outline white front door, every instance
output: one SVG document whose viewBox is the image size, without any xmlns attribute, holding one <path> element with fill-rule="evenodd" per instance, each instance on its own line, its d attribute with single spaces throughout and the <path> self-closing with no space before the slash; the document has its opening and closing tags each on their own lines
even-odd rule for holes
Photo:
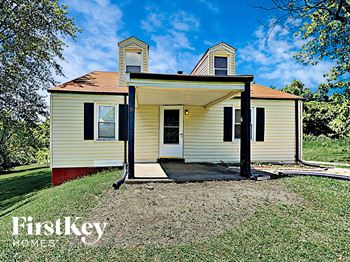
<svg viewBox="0 0 350 262">
<path fill-rule="evenodd" d="M 172 158 L 183 158 L 183 106 L 160 106 L 160 130 L 159 153 L 159 158 L 165 158 L 167 157 Z"/>
</svg>

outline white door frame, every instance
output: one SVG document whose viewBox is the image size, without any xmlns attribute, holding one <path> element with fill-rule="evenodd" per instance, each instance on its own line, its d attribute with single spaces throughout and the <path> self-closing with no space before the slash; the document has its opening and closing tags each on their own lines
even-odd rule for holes
<svg viewBox="0 0 350 262">
<path fill-rule="evenodd" d="M 183 120 L 183 106 L 181 105 L 172 105 L 170 106 L 160 106 L 160 118 L 159 143 L 159 158 L 183 158 L 183 140 L 184 142 L 183 135 L 184 131 Z M 164 144 L 164 137 L 163 139 L 164 131 L 164 110 L 166 109 L 179 109 L 179 144 Z"/>
</svg>

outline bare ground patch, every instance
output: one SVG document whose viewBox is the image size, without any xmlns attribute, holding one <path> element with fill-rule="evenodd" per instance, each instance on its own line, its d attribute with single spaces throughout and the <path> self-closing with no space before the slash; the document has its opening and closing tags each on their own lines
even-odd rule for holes
<svg viewBox="0 0 350 262">
<path fill-rule="evenodd" d="M 212 182 L 177 184 L 164 184 L 124 185 L 120 191 L 111 190 L 99 204 L 92 211 L 86 220 L 105 222 L 109 223 L 99 244 L 119 246 L 143 246 L 148 244 L 163 245 L 175 244 L 204 239 L 221 233 L 227 229 L 231 229 L 250 215 L 259 207 L 272 204 L 282 204 L 287 205 L 301 203 L 302 199 L 285 188 L 281 180 L 272 180 L 264 182 L 244 181 Z"/>
</svg>

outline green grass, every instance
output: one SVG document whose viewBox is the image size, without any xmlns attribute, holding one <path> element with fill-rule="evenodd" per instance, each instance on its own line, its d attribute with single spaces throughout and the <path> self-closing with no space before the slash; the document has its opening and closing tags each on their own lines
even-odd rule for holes
<svg viewBox="0 0 350 262">
<path fill-rule="evenodd" d="M 26 167 L 15 168 L 12 173 L 4 174 L 0 175 L 0 216 L 4 213 L 19 207 L 27 202 L 38 193 L 39 190 L 46 188 L 51 186 L 51 172 L 49 168 L 41 166 L 24 166 Z"/>
<path fill-rule="evenodd" d="M 303 203 L 291 206 L 281 205 L 270 205 L 261 207 L 243 223 L 233 229 L 204 241 L 165 247 L 148 246 L 141 248 L 118 248 L 106 245 L 94 246 L 83 246 L 70 243 L 70 239 L 61 238 L 55 248 L 13 248 L 10 241 L 5 240 L 11 239 L 11 217 L 15 215 L 32 216 L 38 221 L 53 220 L 65 216 L 85 216 L 100 200 L 116 178 L 116 171 L 109 171 L 93 176 L 85 177 L 62 185 L 58 187 L 41 189 L 24 205 L 0 218 L 0 236 L 5 242 L 0 242 L 0 261 L 14 260 L 14 253 L 18 260 L 43 261 L 106 261 L 110 260 L 121 261 L 138 261 L 142 260 L 151 261 L 157 260 L 164 261 L 212 261 L 216 260 L 227 261 L 311 261 L 321 261 L 350 260 L 349 242 L 350 238 L 350 183 L 323 178 L 307 177 L 284 178 L 283 182 L 286 186 L 304 198 Z"/>
<path fill-rule="evenodd" d="M 25 248 L 22 250 L 18 250 L 12 246 L 12 216 L 31 216 L 38 221 L 55 221 L 59 218 L 67 216 L 76 217 L 84 217 L 98 202 L 106 190 L 110 190 L 112 183 L 120 176 L 120 171 L 115 171 L 103 172 L 97 175 L 89 176 L 69 182 L 57 187 L 50 187 L 51 173 L 48 168 L 40 169 L 9 174 L 0 176 L 0 196 L 2 208 L 0 215 L 0 261 L 5 261 L 12 260 L 14 253 L 19 252 L 19 258 L 20 262 L 26 256 L 41 262 L 46 255 L 56 256 L 60 250 L 48 254 L 46 249 L 37 249 Z M 67 243 L 68 240 L 63 237 L 62 244 Z M 14 202 L 18 200 L 17 204 Z"/>
<path fill-rule="evenodd" d="M 305 160 L 325 162 L 345 163 L 350 164 L 350 138 L 332 139 L 323 136 L 317 137 L 310 137 L 308 136 L 304 138 L 303 145 L 303 159 Z"/>
</svg>

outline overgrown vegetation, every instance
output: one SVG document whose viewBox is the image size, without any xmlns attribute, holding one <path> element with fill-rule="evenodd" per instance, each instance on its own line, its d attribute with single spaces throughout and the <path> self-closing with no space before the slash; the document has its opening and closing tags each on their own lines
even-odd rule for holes
<svg viewBox="0 0 350 262">
<path fill-rule="evenodd" d="M 304 108 L 303 115 L 303 130 L 305 134 L 317 136 L 323 135 L 335 138 L 346 137 L 350 137 L 350 90 L 342 91 L 332 91 L 331 94 L 328 86 L 321 84 L 318 88 L 316 92 L 313 92 L 300 81 L 295 79 L 291 84 L 286 86 L 281 90 L 296 95 L 306 98 L 303 104 Z"/>
<path fill-rule="evenodd" d="M 344 137 L 337 139 L 332 139 L 326 136 L 322 135 L 317 137 L 310 135 L 305 135 L 303 145 L 303 159 L 306 160 L 325 162 L 346 163 L 350 164 L 350 137 Z"/>
<path fill-rule="evenodd" d="M 42 189 L 29 198 L 27 202 L 1 218 L 0 223 L 1 240 L 0 247 L 0 260 L 7 261 L 23 260 L 40 261 L 44 260 L 59 261 L 103 260 L 126 261 L 184 261 L 217 260 L 228 261 L 233 260 L 256 261 L 282 261 L 286 260 L 305 261 L 346 261 L 350 259 L 350 251 L 348 247 L 348 230 L 350 226 L 350 184 L 345 181 L 338 181 L 324 178 L 306 177 L 285 178 L 281 181 L 286 187 L 300 195 L 304 200 L 300 203 L 289 205 L 278 205 L 273 202 L 261 206 L 242 223 L 238 223 L 234 228 L 228 229 L 225 233 L 197 242 L 189 242 L 176 245 L 163 247 L 147 245 L 139 247 L 127 247 L 122 248 L 114 245 L 115 241 L 106 241 L 104 245 L 81 246 L 71 238 L 62 235 L 56 247 L 41 248 L 37 246 L 25 248 L 14 248 L 11 244 L 11 217 L 17 215 L 26 216 L 30 215 L 41 221 L 49 221 L 66 216 L 87 216 L 90 211 L 105 195 L 111 184 L 116 178 L 116 173 L 113 171 L 79 179 L 54 188 Z M 4 180 L 10 179 L 13 174 L 9 174 Z M 140 215 L 144 209 L 140 207 Z M 218 208 L 221 200 L 218 199 Z M 24 182 L 20 187 L 25 187 Z"/>
<path fill-rule="evenodd" d="M 0 157 L 0 171 L 16 166 L 25 165 L 34 163 L 45 164 L 49 164 L 49 142 L 50 134 L 49 119 L 38 123 L 26 123 L 25 121 L 21 121 L 14 123 L 11 121 L 7 121 L 6 117 L 0 116 L 0 137 L 4 139 L 2 144 L 1 142 Z M 3 124 L 7 127 L 1 125 Z"/>
</svg>

